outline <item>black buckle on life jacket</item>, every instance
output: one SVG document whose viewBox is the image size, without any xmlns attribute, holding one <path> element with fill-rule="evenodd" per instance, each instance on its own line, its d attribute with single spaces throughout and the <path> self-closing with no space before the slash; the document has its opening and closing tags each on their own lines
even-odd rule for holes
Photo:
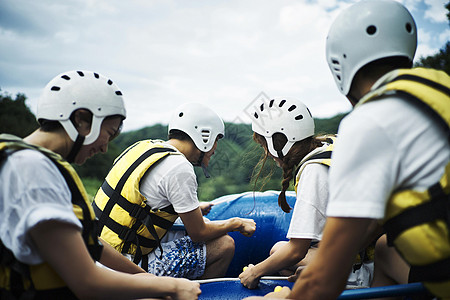
<svg viewBox="0 0 450 300">
<path fill-rule="evenodd" d="M 148 210 L 149 212 L 148 208 L 147 210 L 143 207 L 137 204 L 134 204 L 129 212 L 129 215 L 139 220 L 142 220 L 146 218 L 149 213 Z"/>
<path fill-rule="evenodd" d="M 137 235 L 135 231 L 131 229 L 124 226 L 123 226 L 121 230 L 119 231 L 118 236 L 121 239 L 126 242 L 133 242 L 137 240 Z"/>
</svg>

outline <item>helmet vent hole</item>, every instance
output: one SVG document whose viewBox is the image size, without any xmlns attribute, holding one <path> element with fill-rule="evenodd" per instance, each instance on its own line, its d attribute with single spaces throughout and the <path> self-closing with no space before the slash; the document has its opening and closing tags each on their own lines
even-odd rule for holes
<svg viewBox="0 0 450 300">
<path fill-rule="evenodd" d="M 60 87 L 56 86 L 51 87 L 51 90 L 54 91 L 59 91 L 60 89 Z"/>
<path fill-rule="evenodd" d="M 119 96 L 123 96 L 122 95 L 121 91 L 116 91 L 115 94 Z"/>
<path fill-rule="evenodd" d="M 338 75 L 336 75 L 337 79 L 340 81 L 341 81 L 341 77 Z"/>
<path fill-rule="evenodd" d="M 257 113 L 255 111 L 254 116 L 257 120 L 259 117 Z"/>
<path fill-rule="evenodd" d="M 299 120 L 303 119 L 303 115 L 299 115 L 295 117 L 295 120 Z"/>
<path fill-rule="evenodd" d="M 107 82 L 108 85 L 112 85 L 114 83 L 109 79 Z"/>
<path fill-rule="evenodd" d="M 372 25 L 371 25 L 366 28 L 366 32 L 370 35 L 374 35 L 375 34 L 377 30 L 376 26 Z"/>
<path fill-rule="evenodd" d="M 272 99 L 269 104 L 269 107 L 272 107 L 274 103 L 274 99 Z"/>
<path fill-rule="evenodd" d="M 347 57 L 347 56 L 344 52 L 343 57 L 345 60 Z"/>
<path fill-rule="evenodd" d="M 66 75 L 62 75 L 64 76 L 61 76 L 61 78 L 66 80 L 70 80 L 70 77 Z"/>
<path fill-rule="evenodd" d="M 265 103 L 261 104 L 260 109 L 262 112 L 264 109 L 264 104 Z"/>
<path fill-rule="evenodd" d="M 286 100 L 282 100 L 279 105 L 279 107 L 282 107 L 286 102 Z"/>
<path fill-rule="evenodd" d="M 410 23 L 406 23 L 405 27 L 407 32 L 410 33 L 412 32 L 412 25 Z"/>
<path fill-rule="evenodd" d="M 94 77 L 98 79 L 99 78 L 99 74 L 95 73 L 94 72 Z"/>
<path fill-rule="evenodd" d="M 289 112 L 293 111 L 296 107 L 297 106 L 293 105 L 289 107 L 288 110 Z"/>
<path fill-rule="evenodd" d="M 77 72 L 80 77 L 84 77 L 84 73 L 81 71 L 77 71 Z"/>
<path fill-rule="evenodd" d="M 340 65 L 339 61 L 336 59 L 332 59 L 332 64 L 336 65 Z M 344 55 L 345 57 L 345 54 Z"/>
<path fill-rule="evenodd" d="M 179 117 L 183 117 L 184 113 L 182 112 L 180 112 L 179 115 Z"/>
</svg>

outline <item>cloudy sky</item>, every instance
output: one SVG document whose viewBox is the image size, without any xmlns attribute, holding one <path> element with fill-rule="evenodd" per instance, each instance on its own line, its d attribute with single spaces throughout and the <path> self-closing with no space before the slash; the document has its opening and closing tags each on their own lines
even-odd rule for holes
<svg viewBox="0 0 450 300">
<path fill-rule="evenodd" d="M 245 120 L 244 109 L 263 92 L 267 96 L 295 96 L 303 100 L 315 117 L 328 117 L 351 109 L 346 99 L 338 92 L 325 61 L 325 39 L 330 25 L 337 13 L 354 1 L 332 0 L 280 0 L 205 0 L 201 1 L 175 0 L 38 0 L 0 0 L 0 89 L 11 94 L 24 93 L 28 98 L 28 104 L 35 113 L 37 100 L 45 84 L 59 73 L 70 70 L 92 70 L 109 77 L 120 87 L 126 100 L 128 115 L 124 128 L 128 131 L 159 123 L 167 124 L 173 109 L 182 103 L 194 101 L 206 104 L 218 112 L 226 121 Z M 415 19 L 418 27 L 419 46 L 416 57 L 435 54 L 450 38 L 450 31 L 444 6 L 447 0 L 403 0 Z"/>
</svg>

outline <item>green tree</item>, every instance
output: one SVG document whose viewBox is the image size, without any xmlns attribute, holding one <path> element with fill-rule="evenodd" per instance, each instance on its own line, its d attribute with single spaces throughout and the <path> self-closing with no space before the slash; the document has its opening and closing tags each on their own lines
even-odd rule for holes
<svg viewBox="0 0 450 300">
<path fill-rule="evenodd" d="M 439 52 L 434 55 L 429 56 L 425 57 L 421 57 L 415 65 L 415 66 L 420 67 L 425 67 L 437 69 L 445 71 L 446 73 L 450 75 L 450 41 L 446 41 L 448 42 L 439 50 Z M 444 6 L 447 10 L 447 16 L 450 26 L 450 1 Z"/>
<path fill-rule="evenodd" d="M 38 128 L 38 124 L 33 113 L 30 110 L 26 103 L 27 98 L 24 94 L 18 93 L 14 100 L 8 93 L 0 91 L 0 133 L 7 133 L 15 135 L 20 137 L 24 137 L 28 135 Z"/>
<path fill-rule="evenodd" d="M 446 44 L 437 54 L 430 56 L 425 57 L 421 57 L 417 63 L 414 65 L 418 67 L 420 66 L 437 69 L 445 71 L 446 73 L 450 75 L 450 41 L 446 43 Z"/>
</svg>

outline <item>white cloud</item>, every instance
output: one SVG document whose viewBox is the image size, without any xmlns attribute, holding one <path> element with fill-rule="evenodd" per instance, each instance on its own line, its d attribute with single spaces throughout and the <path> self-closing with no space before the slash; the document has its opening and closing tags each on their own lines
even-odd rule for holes
<svg viewBox="0 0 450 300">
<path fill-rule="evenodd" d="M 231 1 L 134 0 L 67 0 L 63 1 L 41 0 L 2 0 L 0 7 L 0 88 L 12 93 L 23 92 L 30 98 L 29 103 L 34 109 L 39 92 L 53 76 L 67 70 L 78 69 L 93 70 L 110 77 L 123 91 L 128 107 L 128 117 L 125 123 L 125 130 L 136 129 L 159 122 L 167 123 L 172 109 L 187 101 L 201 101 L 219 112 L 229 122 L 241 114 L 246 105 L 263 91 L 272 96 L 289 95 L 299 97 L 308 105 L 315 116 L 322 117 L 349 110 L 348 101 L 338 92 L 325 61 L 325 40 L 330 24 L 340 10 L 356 1 L 329 0 Z M 419 29 L 420 44 L 417 53 L 425 56 L 436 52 L 450 36 L 447 23 L 433 23 L 435 27 Z M 426 4 L 420 0 L 407 0 L 406 4 L 425 25 L 430 22 L 419 9 Z M 432 13 L 435 6 L 427 2 Z"/>
<path fill-rule="evenodd" d="M 425 19 L 432 21 L 430 22 L 441 23 L 441 22 L 446 23 L 447 21 L 447 17 L 446 15 L 447 11 L 445 8 L 446 1 L 442 0 L 424 0 L 424 1 L 429 7 L 425 12 Z"/>
</svg>

